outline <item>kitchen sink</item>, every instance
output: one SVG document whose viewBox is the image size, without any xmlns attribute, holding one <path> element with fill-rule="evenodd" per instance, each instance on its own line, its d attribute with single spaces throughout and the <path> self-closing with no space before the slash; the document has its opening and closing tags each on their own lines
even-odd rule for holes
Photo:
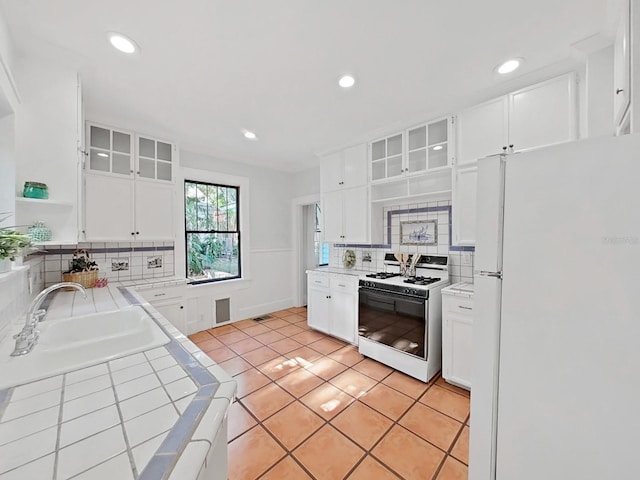
<svg viewBox="0 0 640 480">
<path fill-rule="evenodd" d="M 120 310 L 52 320 L 45 320 L 38 325 L 41 337 L 31 352 L 26 355 L 15 357 L 9 356 L 14 346 L 11 336 L 0 345 L 0 389 L 30 382 L 55 375 L 83 368 L 167 344 L 170 339 L 149 315 L 139 305 Z"/>
</svg>

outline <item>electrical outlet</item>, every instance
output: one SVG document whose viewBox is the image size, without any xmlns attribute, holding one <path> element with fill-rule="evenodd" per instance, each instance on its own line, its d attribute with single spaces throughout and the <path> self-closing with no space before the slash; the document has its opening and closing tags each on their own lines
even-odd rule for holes
<svg viewBox="0 0 640 480">
<path fill-rule="evenodd" d="M 471 252 L 467 251 L 463 251 L 461 257 L 461 265 L 466 266 L 471 266 L 472 264 L 472 256 Z"/>
</svg>

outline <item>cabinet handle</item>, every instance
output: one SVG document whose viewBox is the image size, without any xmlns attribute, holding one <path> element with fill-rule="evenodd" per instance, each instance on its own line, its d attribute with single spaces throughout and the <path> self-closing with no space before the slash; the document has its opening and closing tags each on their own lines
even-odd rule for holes
<svg viewBox="0 0 640 480">
<path fill-rule="evenodd" d="M 164 296 L 167 294 L 165 293 L 160 293 L 158 294 L 154 294 L 154 297 L 159 297 Z"/>
<path fill-rule="evenodd" d="M 323 282 L 316 280 L 313 282 L 319 284 Z"/>
<path fill-rule="evenodd" d="M 623 89 L 616 89 L 616 95 L 617 95 L 623 92 L 625 90 Z"/>
<path fill-rule="evenodd" d="M 344 284 L 338 284 L 338 286 L 342 287 L 346 287 L 346 285 Z"/>
<path fill-rule="evenodd" d="M 460 305 L 459 304 L 459 308 L 467 310 L 473 310 L 472 307 L 468 307 Z"/>
</svg>

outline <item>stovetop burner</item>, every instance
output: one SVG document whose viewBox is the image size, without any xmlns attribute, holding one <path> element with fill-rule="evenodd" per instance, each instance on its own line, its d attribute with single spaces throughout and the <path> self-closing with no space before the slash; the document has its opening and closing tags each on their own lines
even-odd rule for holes
<svg viewBox="0 0 640 480">
<path fill-rule="evenodd" d="M 407 283 L 417 285 L 428 285 L 432 283 L 434 283 L 440 280 L 440 278 L 434 277 L 427 277 L 419 276 L 417 277 L 411 277 L 404 280 L 404 283 Z"/>
<path fill-rule="evenodd" d="M 396 277 L 400 275 L 399 273 L 381 272 L 376 272 L 378 273 L 367 274 L 366 277 L 371 278 L 382 279 L 386 279 Z"/>
</svg>

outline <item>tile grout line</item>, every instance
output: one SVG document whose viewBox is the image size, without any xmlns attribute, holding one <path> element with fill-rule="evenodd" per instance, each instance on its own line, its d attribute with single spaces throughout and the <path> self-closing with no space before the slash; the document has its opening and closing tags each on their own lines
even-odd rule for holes
<svg viewBox="0 0 640 480">
<path fill-rule="evenodd" d="M 63 414 L 64 404 L 64 400 L 66 385 L 66 374 L 63 374 L 62 379 L 62 383 L 60 395 L 60 402 L 58 416 L 58 423 L 56 433 L 56 441 L 54 455 L 54 465 L 52 479 L 57 480 L 58 473 L 60 444 L 60 439 L 61 435 Z"/>
<path fill-rule="evenodd" d="M 465 421 L 461 422 L 457 419 L 450 416 L 443 412 L 421 402 L 420 399 L 434 386 L 441 376 L 439 373 L 427 384 L 427 388 L 415 398 L 413 398 L 401 392 L 392 386 L 382 383 L 384 380 L 397 370 L 394 369 L 386 375 L 380 379 L 371 377 L 365 373 L 355 369 L 354 367 L 364 361 L 367 357 L 351 365 L 348 365 L 338 361 L 337 361 L 348 368 L 326 380 L 320 377 L 323 381 L 323 382 L 310 391 L 312 391 L 328 383 L 337 388 L 339 388 L 330 382 L 330 380 L 351 369 L 370 378 L 376 382 L 369 390 L 373 389 L 377 385 L 382 384 L 389 388 L 410 398 L 413 400 L 411 404 L 401 415 L 396 421 L 392 420 L 392 424 L 371 448 L 372 449 L 367 450 L 363 448 L 358 444 L 354 442 L 355 445 L 366 453 L 352 468 L 347 474 L 347 476 L 352 474 L 368 455 L 372 456 L 395 475 L 398 475 L 395 471 L 370 452 L 382 441 L 392 428 L 396 425 L 409 433 L 414 435 L 440 451 L 444 453 L 444 455 L 437 469 L 435 470 L 433 479 L 435 479 L 439 473 L 447 458 L 450 456 L 464 464 L 450 453 L 455 446 L 466 425 L 466 422 L 470 415 L 469 414 L 465 417 Z M 461 424 L 459 430 L 446 451 L 430 442 L 430 441 L 415 433 L 405 427 L 398 422 L 405 417 L 408 412 L 418 403 L 439 413 Z M 243 409 L 249 413 L 258 423 L 244 432 L 241 433 L 233 439 L 231 441 L 235 440 L 254 428 L 259 425 L 282 447 L 284 447 L 285 452 L 297 461 L 295 455 L 282 444 L 271 432 L 249 409 L 242 401 L 242 399 L 237 399 Z M 324 419 L 324 417 L 320 417 L 324 422 L 322 426 L 315 430 L 294 448 L 298 448 L 322 428 L 328 424 L 338 431 L 339 433 L 347 438 L 342 431 L 334 426 L 331 422 L 340 415 L 343 413 L 341 411 L 329 420 Z M 285 377 L 294 372 L 290 372 L 275 379 L 265 375 L 269 380 L 269 382 L 253 391 L 246 394 L 243 398 L 247 397 L 250 395 L 272 383 L 276 384 L 279 388 L 283 388 L 275 381 Z M 277 414 L 292 404 L 296 401 L 300 403 L 303 407 L 310 408 L 300 401 L 300 397 L 294 397 L 294 402 L 290 402 L 267 417 L 265 421 Z M 260 373 L 264 374 L 258 367 L 270 362 L 272 360 L 268 360 L 258 365 L 254 365 L 250 362 L 251 367 L 243 372 L 239 372 L 236 376 L 255 368 Z M 443 386 L 438 385 L 439 387 L 457 395 L 458 396 L 465 397 L 465 395 Z M 282 461 L 281 458 L 276 464 L 272 465 L 264 472 L 259 476 L 262 477 L 269 471 Z M 346 344 L 327 355 L 321 352 L 317 352 L 324 358 L 330 358 L 328 355 L 350 344 Z M 224 341 L 219 340 L 223 345 L 231 350 L 230 346 L 243 340 L 226 344 Z M 385 418 L 389 418 L 384 414 L 362 402 L 361 403 L 376 412 L 382 414 Z M 282 328 L 286 328 L 288 326 L 283 326 L 276 328 L 269 327 L 266 323 L 265 325 L 273 331 L 277 331 Z M 236 354 L 233 358 L 238 357 L 245 361 L 246 361 L 243 357 L 244 354 L 239 354 L 234 351 Z M 233 327 L 234 327 L 236 331 L 241 331 L 245 330 L 237 327 L 232 324 L 226 324 Z M 307 347 L 313 349 L 310 345 L 315 342 L 308 343 L 298 348 Z M 354 397 L 348 393 L 344 392 L 356 401 L 360 401 L 359 398 Z M 206 329 L 211 337 L 218 339 L 218 336 L 214 335 Z M 286 357 L 287 353 L 281 354 L 276 351 L 280 356 Z M 230 332 L 228 331 L 220 336 L 233 332 L 233 330 Z M 331 339 L 334 337 L 326 336 L 324 338 Z M 343 411 L 351 406 L 351 404 L 343 409 Z M 285 334 L 285 338 L 291 338 L 291 337 Z M 290 394 L 285 388 L 283 390 Z M 262 344 L 268 347 L 269 344 Z M 279 319 L 285 317 L 275 317 Z M 339 341 L 336 343 L 344 343 Z M 305 395 L 309 393 L 310 392 L 306 392 Z M 306 468 L 303 469 L 307 472 Z M 250 338 L 254 337 L 248 336 Z M 260 343 L 263 343 L 259 340 Z"/>
<path fill-rule="evenodd" d="M 115 403 L 120 421 L 120 425 L 123 435 L 130 466 L 134 478 L 138 477 L 138 472 L 133 453 L 125 426 L 125 423 L 115 383 L 113 377 L 113 371 L 110 362 L 107 362 L 108 373 L 110 378 L 112 391 L 115 399 Z"/>
</svg>

